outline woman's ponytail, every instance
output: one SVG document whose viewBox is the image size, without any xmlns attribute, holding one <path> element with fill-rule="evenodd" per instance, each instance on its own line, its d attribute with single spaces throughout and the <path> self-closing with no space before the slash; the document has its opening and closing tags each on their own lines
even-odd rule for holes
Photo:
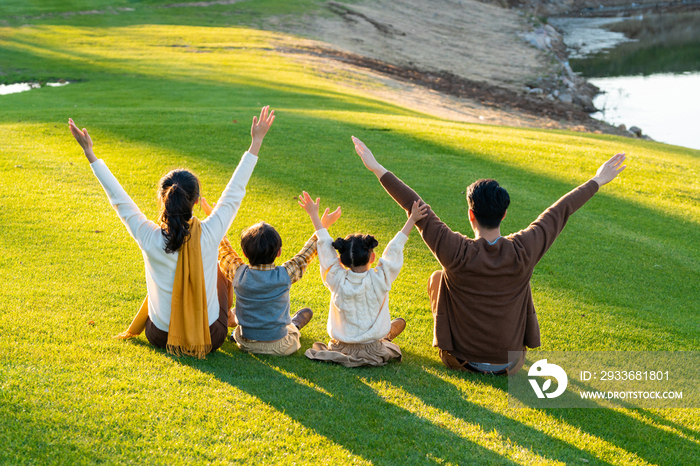
<svg viewBox="0 0 700 466">
<path fill-rule="evenodd" d="M 189 238 L 189 221 L 192 217 L 192 210 L 199 197 L 199 181 L 195 175 L 185 169 L 176 169 L 167 174 L 160 180 L 158 197 L 160 202 L 160 208 L 159 221 L 161 225 L 161 231 L 165 240 L 165 253 L 172 253 L 177 252 Z"/>
</svg>

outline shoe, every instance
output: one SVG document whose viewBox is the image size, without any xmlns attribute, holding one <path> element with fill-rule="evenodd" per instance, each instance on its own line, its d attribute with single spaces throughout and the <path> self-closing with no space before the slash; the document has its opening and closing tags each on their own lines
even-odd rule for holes
<svg viewBox="0 0 700 466">
<path fill-rule="evenodd" d="M 389 332 L 385 338 L 390 341 L 391 341 L 400 335 L 404 330 L 406 326 L 406 321 L 402 318 L 397 318 L 391 321 L 391 328 Z"/>
<path fill-rule="evenodd" d="M 305 326 L 306 326 L 313 316 L 313 311 L 309 308 L 304 308 L 295 313 L 292 319 L 292 323 L 300 330 Z"/>
</svg>

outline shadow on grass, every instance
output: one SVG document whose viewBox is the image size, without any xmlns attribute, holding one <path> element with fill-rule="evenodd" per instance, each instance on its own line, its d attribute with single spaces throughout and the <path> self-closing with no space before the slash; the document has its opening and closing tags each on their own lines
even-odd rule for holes
<svg viewBox="0 0 700 466">
<path fill-rule="evenodd" d="M 621 411 L 599 407 L 595 402 L 587 401 L 588 408 L 568 409 L 548 409 L 540 410 L 562 423 L 603 440 L 654 464 L 692 464 L 697 455 L 698 447 L 698 433 L 661 418 L 649 409 L 631 408 L 638 414 L 660 424 L 681 430 L 691 439 L 683 438 L 665 429 L 651 425 Z M 573 445 L 545 434 L 516 420 L 495 412 L 483 406 L 467 401 L 464 392 L 458 387 L 427 371 L 423 371 L 421 377 L 397 377 L 391 382 L 400 386 L 406 391 L 420 398 L 426 404 L 449 413 L 468 422 L 478 422 L 484 431 L 498 431 L 505 437 L 516 439 L 518 444 L 544 457 L 562 461 L 567 464 L 583 460 L 598 464 L 609 464 L 586 452 L 576 449 Z M 436 371 L 455 377 L 490 386 L 504 392 L 502 396 L 507 397 L 507 378 L 455 372 L 441 367 Z M 429 387 L 440 384 L 439 397 Z M 669 451 L 673 451 L 673 462 L 669 463 Z"/>
<path fill-rule="evenodd" d="M 25 402 L 19 403 L 7 400 L 0 396 L 0 460 L 0 464 L 8 465 L 31 464 L 101 464 L 108 463 L 108 457 L 104 451 L 96 448 L 91 443 L 90 435 L 86 433 L 79 438 L 73 438 L 63 420 L 56 419 L 56 414 L 46 419 L 34 411 L 31 402 Z"/>
<path fill-rule="evenodd" d="M 507 378 L 458 373 L 445 369 L 431 359 L 412 354 L 407 356 L 419 364 L 410 366 L 394 363 L 381 368 L 348 369 L 330 364 L 309 361 L 300 354 L 287 358 L 247 355 L 227 345 L 207 363 L 182 359 L 182 364 L 215 376 L 219 380 L 248 393 L 317 433 L 376 464 L 393 464 L 418 462 L 467 464 L 479 459 L 479 464 L 511 464 L 510 460 L 487 448 L 450 431 L 428 412 L 420 412 L 421 416 L 400 405 L 405 402 L 400 393 L 383 396 L 371 386 L 388 386 L 390 391 L 397 388 L 418 399 L 428 407 L 436 409 L 468 424 L 475 425 L 484 433 L 497 433 L 500 438 L 509 439 L 508 445 L 527 450 L 544 459 L 561 461 L 567 464 L 583 460 L 595 464 L 611 464 L 565 441 L 476 403 L 467 401 L 463 389 L 423 369 L 430 367 L 454 377 L 489 386 L 506 394 Z M 674 452 L 675 464 L 691 464 L 696 456 L 697 443 L 635 419 L 625 413 L 606 409 L 543 410 L 559 422 L 599 438 L 603 441 L 652 463 L 667 464 L 669 450 Z M 646 410 L 637 410 L 644 415 L 654 415 Z"/>
<path fill-rule="evenodd" d="M 382 399 L 369 387 L 358 379 L 356 372 L 344 368 L 321 365 L 297 357 L 283 358 L 247 355 L 234 350 L 228 355 L 226 349 L 210 359 L 225 364 L 225 368 L 184 359 L 182 363 L 212 375 L 218 379 L 253 396 L 287 416 L 351 452 L 379 465 L 410 464 L 443 464 L 448 461 L 454 464 L 468 464 L 478 460 L 480 464 L 517 464 L 500 455 L 465 439 Z"/>
</svg>

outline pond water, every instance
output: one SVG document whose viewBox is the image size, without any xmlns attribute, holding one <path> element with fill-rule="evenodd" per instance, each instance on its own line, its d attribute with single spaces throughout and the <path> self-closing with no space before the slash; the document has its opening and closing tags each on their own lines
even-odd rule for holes
<svg viewBox="0 0 700 466">
<path fill-rule="evenodd" d="M 42 86 L 40 83 L 30 82 L 26 82 L 24 83 L 18 83 L 6 85 L 0 83 L 0 95 L 4 95 L 22 92 L 27 91 L 34 89 L 40 88 Z M 53 87 L 60 87 L 69 84 L 66 80 L 65 82 L 59 82 L 45 83 L 46 86 Z"/>
<path fill-rule="evenodd" d="M 652 139 L 671 144 L 700 149 L 700 132 L 697 128 L 700 117 L 700 11 L 654 15 L 641 15 L 629 18 L 551 18 L 548 22 L 561 31 L 570 53 L 570 65 L 605 93 L 596 97 L 594 104 L 601 111 L 591 115 L 615 125 L 638 126 Z"/>
</svg>

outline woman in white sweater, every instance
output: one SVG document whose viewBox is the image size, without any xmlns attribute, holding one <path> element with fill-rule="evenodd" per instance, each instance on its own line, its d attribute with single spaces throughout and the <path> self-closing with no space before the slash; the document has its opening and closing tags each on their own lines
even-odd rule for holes
<svg viewBox="0 0 700 466">
<path fill-rule="evenodd" d="M 401 269 L 403 262 L 403 248 L 415 223 L 426 215 L 427 205 L 414 203 L 411 214 L 403 228 L 387 245 L 377 267 L 370 268 L 376 257 L 373 249 L 379 244 L 372 235 L 352 235 L 333 241 L 321 222 L 319 215 L 319 199 L 314 203 L 305 191 L 299 198 L 301 206 L 307 211 L 316 229 L 317 249 L 323 283 L 332 292 L 327 329 L 331 339 L 328 345 L 318 342 L 304 353 L 310 359 L 335 362 L 346 367 L 381 366 L 395 359 L 400 361 L 402 356 L 400 348 L 391 341 L 402 332 L 406 324 L 403 318 L 390 319 L 388 294 Z"/>
<path fill-rule="evenodd" d="M 158 223 L 148 220 L 124 190 L 101 159 L 97 159 L 93 151 L 93 144 L 86 128 L 79 130 L 71 118 L 69 122 L 70 130 L 84 151 L 93 171 L 127 230 L 138 244 L 144 259 L 148 295 L 144 305 L 148 310 L 145 322 L 146 336 L 151 343 L 162 348 L 166 347 L 171 321 L 171 306 L 175 303 L 173 291 L 180 251 L 188 241 L 193 218 L 192 208 L 199 201 L 200 191 L 199 182 L 195 175 L 184 169 L 173 170 L 161 179 L 158 189 L 158 198 L 161 205 Z M 203 285 L 211 342 L 211 351 L 217 349 L 226 339 L 228 324 L 228 313 L 232 299 L 231 286 L 218 268 L 218 246 L 234 219 L 245 193 L 245 188 L 255 166 L 263 139 L 274 120 L 274 112 L 265 107 L 258 118 L 254 117 L 251 130 L 252 142 L 250 148 L 244 155 L 210 216 L 200 222 L 201 269 L 197 276 L 203 273 Z M 143 329 L 142 324 L 134 333 L 139 334 Z"/>
</svg>

